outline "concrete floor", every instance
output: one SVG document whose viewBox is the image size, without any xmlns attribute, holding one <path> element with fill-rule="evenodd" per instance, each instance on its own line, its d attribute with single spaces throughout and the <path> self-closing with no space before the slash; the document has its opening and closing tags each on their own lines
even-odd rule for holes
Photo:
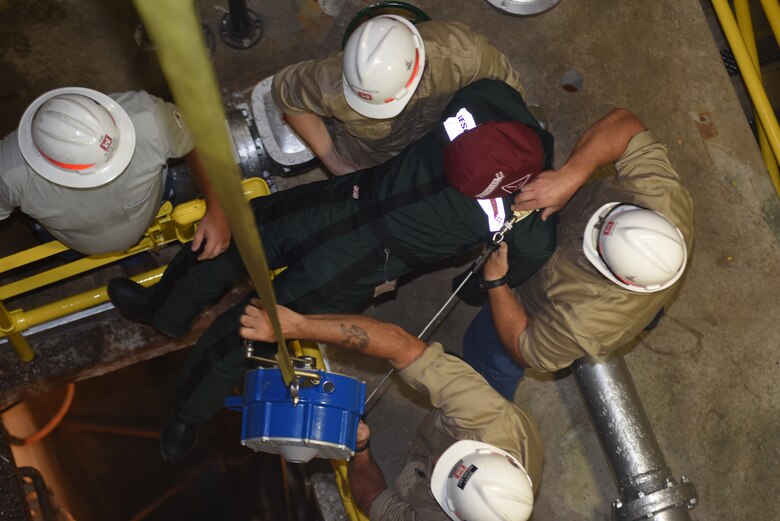
<svg viewBox="0 0 780 521">
<path fill-rule="evenodd" d="M 544 107 L 557 142 L 556 164 L 562 164 L 582 130 L 615 105 L 633 110 L 669 149 L 670 158 L 693 195 L 696 207 L 695 249 L 678 297 L 659 326 L 625 348 L 626 358 L 668 464 L 675 475 L 686 474 L 698 488 L 699 504 L 691 515 L 697 520 L 780 519 L 776 493 L 780 480 L 778 419 L 780 415 L 780 345 L 776 323 L 780 242 L 780 206 L 698 0 L 616 1 L 591 2 L 564 0 L 550 12 L 528 18 L 506 16 L 483 1 L 419 0 L 415 3 L 436 19 L 461 21 L 486 34 L 523 75 L 529 102 Z M 153 55 L 137 48 L 132 38 L 137 19 L 129 2 L 107 4 L 96 0 L 23 2 L 0 1 L 3 82 L 0 88 L 0 133 L 12 131 L 27 103 L 48 89 L 71 84 L 111 91 L 143 88 L 160 95 L 168 94 Z M 565 372 L 555 376 L 531 374 L 521 384 L 517 399 L 537 414 L 546 443 L 546 465 L 533 519 L 576 520 L 609 519 L 610 504 L 618 495 L 572 378 Z M 249 51 L 233 51 L 218 40 L 213 60 L 226 104 L 246 101 L 254 85 L 286 64 L 335 52 L 351 14 L 371 2 L 349 0 L 340 18 L 325 16 L 313 0 L 247 3 L 262 16 L 265 32 L 260 43 Z M 397 472 L 404 447 L 423 408 L 408 401 L 407 393 L 394 386 L 368 418 L 375 431 L 375 449 L 390 481 Z M 366 310 L 418 333 L 449 294 L 449 282 L 457 267 L 419 277 L 400 289 L 396 300 Z M 458 352 L 461 334 L 476 310 L 461 303 L 433 337 Z M 215 32 L 228 2 L 197 1 L 202 20 Z M 573 94 L 560 89 L 559 78 L 571 69 L 583 76 L 582 90 Z M 357 371 L 373 385 L 385 367 L 362 360 Z M 350 367 L 334 353 L 339 367 Z M 295 182 L 321 177 L 317 172 Z"/>
</svg>

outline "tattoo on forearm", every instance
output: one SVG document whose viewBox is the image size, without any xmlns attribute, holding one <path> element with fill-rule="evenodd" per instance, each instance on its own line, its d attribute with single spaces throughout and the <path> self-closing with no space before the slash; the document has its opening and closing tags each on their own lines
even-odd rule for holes
<svg viewBox="0 0 780 521">
<path fill-rule="evenodd" d="M 367 331 L 360 327 L 354 324 L 350 325 L 341 324 L 341 329 L 345 338 L 345 344 L 350 348 L 356 350 L 363 350 L 367 348 L 369 343 L 369 339 Z"/>
</svg>

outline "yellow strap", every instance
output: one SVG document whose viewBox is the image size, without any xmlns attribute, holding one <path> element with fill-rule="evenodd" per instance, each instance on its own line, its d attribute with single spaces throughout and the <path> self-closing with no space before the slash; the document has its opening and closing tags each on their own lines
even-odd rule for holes
<svg viewBox="0 0 780 521">
<path fill-rule="evenodd" d="M 294 379 L 293 367 L 284 340 L 276 311 L 276 301 L 269 275 L 269 269 L 252 211 L 244 200 L 240 184 L 241 173 L 234 161 L 225 123 L 226 118 L 213 69 L 208 58 L 202 35 L 200 22 L 197 18 L 192 0 L 133 0 L 145 27 L 155 44 L 160 63 L 176 102 L 193 136 L 197 151 L 206 175 L 228 218 L 234 239 L 256 290 L 265 304 L 278 344 L 277 360 L 286 385 L 290 385 Z"/>
</svg>

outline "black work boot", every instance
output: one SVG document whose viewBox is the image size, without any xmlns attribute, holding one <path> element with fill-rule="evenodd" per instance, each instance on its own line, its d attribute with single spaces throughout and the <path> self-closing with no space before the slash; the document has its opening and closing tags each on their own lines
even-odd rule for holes
<svg viewBox="0 0 780 521">
<path fill-rule="evenodd" d="M 112 302 L 125 318 L 140 323 L 153 326 L 159 333 L 171 338 L 179 337 L 188 331 L 189 327 L 174 329 L 169 326 L 163 326 L 154 320 L 157 307 L 148 294 L 154 289 L 145 287 L 127 278 L 115 278 L 110 281 L 107 287 L 107 293 Z"/>
<path fill-rule="evenodd" d="M 187 423 L 181 420 L 174 414 L 166 423 L 161 431 L 160 438 L 160 453 L 163 459 L 170 462 L 178 463 L 185 459 L 192 450 L 196 444 L 199 430 L 199 423 Z"/>
<path fill-rule="evenodd" d="M 114 278 L 107 284 L 107 293 L 112 302 L 124 317 L 130 320 L 141 323 L 151 325 L 153 312 L 145 296 L 147 288 L 127 278 Z"/>
</svg>

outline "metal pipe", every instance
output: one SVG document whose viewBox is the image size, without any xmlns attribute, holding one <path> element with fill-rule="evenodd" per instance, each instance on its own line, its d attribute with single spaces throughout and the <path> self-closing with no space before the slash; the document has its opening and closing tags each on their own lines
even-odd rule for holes
<svg viewBox="0 0 780 521">
<path fill-rule="evenodd" d="M 245 0 L 229 0 L 229 10 L 230 30 L 233 36 L 238 37 L 247 37 L 252 31 L 252 25 L 250 21 L 247 5 Z"/>
<path fill-rule="evenodd" d="M 734 0 L 734 9 L 739 30 L 743 37 L 749 55 L 757 72 L 759 79 L 761 79 L 761 71 L 751 14 L 748 0 Z M 760 150 L 769 174 L 777 193 L 780 194 L 780 167 L 778 163 L 779 158 L 775 157 L 773 153 L 765 130 L 759 119 L 757 111 L 754 110 L 754 116 L 756 120 L 756 126 Z M 778 2 L 775 0 L 775 6 Z"/>
<path fill-rule="evenodd" d="M 79 294 L 26 311 L 20 310 L 14 310 L 11 314 L 14 318 L 14 328 L 8 332 L 4 329 L 0 329 L 0 338 L 4 334 L 10 337 L 11 333 L 20 333 L 25 331 L 30 327 L 48 323 L 100 305 L 109 301 L 105 285 L 93 290 Z M 147 287 L 157 282 L 161 277 L 167 266 L 162 266 L 131 278 L 133 280 Z M 2 315 L 2 309 L 0 309 L 0 315 Z"/>
<path fill-rule="evenodd" d="M 727 40 L 734 55 L 756 111 L 759 120 L 766 131 L 768 141 L 776 158 L 780 158 L 780 126 L 762 84 L 756 68 L 753 64 L 748 50 L 737 25 L 734 15 L 727 0 L 711 0 L 716 13 Z"/>
<path fill-rule="evenodd" d="M 0 335 L 4 335 L 8 337 L 20 359 L 25 362 L 31 361 L 34 357 L 34 352 L 31 348 L 26 340 L 17 330 L 18 327 L 17 318 L 10 314 L 0 299 Z"/>
<path fill-rule="evenodd" d="M 780 41 L 780 2 L 777 0 L 760 0 L 767 19 L 774 34 L 776 41 Z"/>
<path fill-rule="evenodd" d="M 639 397 L 629 371 L 622 356 L 616 356 L 607 360 L 593 357 L 579 360 L 571 367 L 590 415 L 594 428 L 603 448 L 617 485 L 621 497 L 612 504 L 613 519 L 620 521 L 630 521 L 653 518 L 657 521 L 679 521 L 690 520 L 688 512 L 697 502 L 696 489 L 683 475 L 679 482 L 674 479 L 665 461 Z"/>
</svg>

